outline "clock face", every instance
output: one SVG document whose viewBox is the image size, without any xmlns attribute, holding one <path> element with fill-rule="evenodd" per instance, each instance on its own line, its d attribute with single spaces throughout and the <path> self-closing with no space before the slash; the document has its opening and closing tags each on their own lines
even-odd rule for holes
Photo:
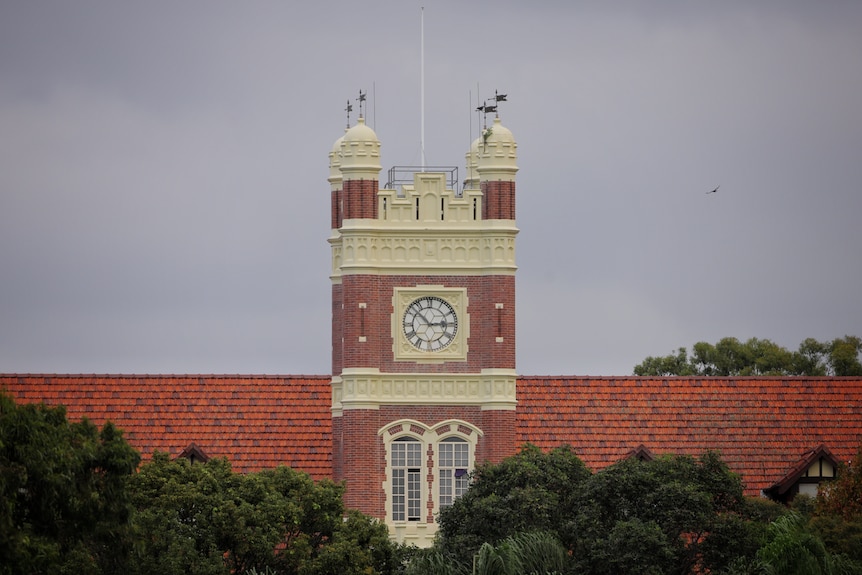
<svg viewBox="0 0 862 575">
<path fill-rule="evenodd" d="M 416 348 L 421 351 L 435 352 L 444 349 L 454 340 L 458 327 L 456 314 L 452 306 L 440 297 L 432 296 L 426 296 L 414 300 L 406 309 L 403 321 L 403 330 L 408 341 Z"/>
</svg>

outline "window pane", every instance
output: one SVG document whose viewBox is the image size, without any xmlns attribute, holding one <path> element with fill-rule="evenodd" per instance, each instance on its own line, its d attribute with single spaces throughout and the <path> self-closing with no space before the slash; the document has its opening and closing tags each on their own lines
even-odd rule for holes
<svg viewBox="0 0 862 575">
<path fill-rule="evenodd" d="M 394 443 L 392 446 L 392 467 L 403 467 L 406 463 L 406 445 L 404 444 Z"/>
<path fill-rule="evenodd" d="M 450 437 L 445 439 L 438 444 L 439 494 L 440 509 L 451 505 L 455 499 L 463 495 L 469 486 L 468 477 L 468 471 L 470 459 L 470 444 L 461 438 L 455 437 Z"/>
<path fill-rule="evenodd" d="M 422 489 L 421 476 L 423 444 L 415 438 L 409 437 L 402 437 L 393 441 L 390 445 L 390 457 L 392 472 L 391 494 L 392 508 L 392 521 L 419 521 L 421 517 L 421 493 Z"/>
<path fill-rule="evenodd" d="M 405 519 L 405 471 L 402 469 L 393 469 L 392 480 L 393 520 L 402 521 Z"/>
<path fill-rule="evenodd" d="M 453 473 L 451 469 L 441 469 L 440 474 L 440 506 L 445 507 L 451 505 L 453 501 Z"/>
<path fill-rule="evenodd" d="M 449 443 L 441 443 L 439 447 L 439 465 L 442 467 L 453 467 L 453 444 Z"/>
<path fill-rule="evenodd" d="M 460 443 L 458 444 L 453 444 L 454 450 L 454 461 L 453 465 L 456 467 L 461 467 L 465 468 L 469 466 L 469 445 L 466 443 Z"/>
<path fill-rule="evenodd" d="M 420 473 L 418 469 L 410 469 L 408 472 L 407 498 L 408 516 L 408 521 L 418 521 L 420 517 L 421 490 Z"/>
<path fill-rule="evenodd" d="M 421 444 L 417 442 L 406 444 L 408 448 L 407 457 L 407 461 L 406 465 L 411 467 L 416 466 L 421 466 L 422 458 L 421 448 Z"/>
</svg>

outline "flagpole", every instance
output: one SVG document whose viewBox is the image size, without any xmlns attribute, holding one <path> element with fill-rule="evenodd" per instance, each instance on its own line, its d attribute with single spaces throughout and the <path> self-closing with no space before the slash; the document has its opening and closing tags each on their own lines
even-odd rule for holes
<svg viewBox="0 0 862 575">
<path fill-rule="evenodd" d="M 424 73 L 424 7 L 420 7 L 420 12 L 420 116 L 420 143 L 421 165 L 422 170 L 424 173 L 426 164 L 425 149 L 425 112 Z"/>
</svg>

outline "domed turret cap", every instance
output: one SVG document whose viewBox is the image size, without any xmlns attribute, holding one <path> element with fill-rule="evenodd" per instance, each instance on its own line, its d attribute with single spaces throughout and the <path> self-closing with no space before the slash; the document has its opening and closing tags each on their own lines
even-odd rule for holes
<svg viewBox="0 0 862 575">
<path fill-rule="evenodd" d="M 477 167 L 481 180 L 513 180 L 517 171 L 517 144 L 511 131 L 503 125 L 497 116 L 492 126 L 483 130 L 482 139 L 478 146 Z"/>
<path fill-rule="evenodd" d="M 330 172 L 328 180 L 330 183 L 332 189 L 340 188 L 342 179 L 341 168 L 341 152 L 344 136 L 340 136 L 334 143 L 329 154 L 329 166 Z"/>
<path fill-rule="evenodd" d="M 346 132 L 342 139 L 341 148 L 341 172 L 344 179 L 372 179 L 376 180 L 381 169 L 380 156 L 380 143 L 374 131 L 365 124 L 365 119 L 360 117 L 357 123 Z"/>
<path fill-rule="evenodd" d="M 478 188 L 479 178 L 477 168 L 479 150 L 483 141 L 481 136 L 473 141 L 468 152 L 465 154 L 466 162 L 466 176 L 464 182 L 465 188 Z"/>
</svg>

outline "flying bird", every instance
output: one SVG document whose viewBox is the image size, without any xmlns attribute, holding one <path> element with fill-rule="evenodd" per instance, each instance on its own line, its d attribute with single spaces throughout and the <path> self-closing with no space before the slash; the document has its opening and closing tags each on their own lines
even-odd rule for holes
<svg viewBox="0 0 862 575">
<path fill-rule="evenodd" d="M 705 193 L 709 194 L 712 193 L 716 193 L 720 187 L 720 185 L 714 189 Z"/>
</svg>

